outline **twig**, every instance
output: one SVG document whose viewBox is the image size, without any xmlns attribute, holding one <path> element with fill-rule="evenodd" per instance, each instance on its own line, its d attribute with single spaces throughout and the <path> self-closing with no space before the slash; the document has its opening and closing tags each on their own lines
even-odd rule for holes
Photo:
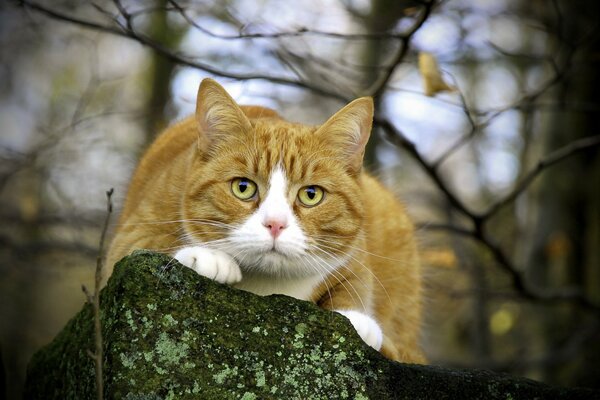
<svg viewBox="0 0 600 400">
<path fill-rule="evenodd" d="M 216 67 L 203 63 L 194 60 L 172 51 L 163 45 L 142 34 L 115 21 L 119 26 L 119 28 L 98 23 L 66 14 L 29 0 L 20 0 L 19 5 L 25 8 L 34 10 L 48 17 L 67 22 L 89 29 L 115 35 L 134 40 L 141 44 L 150 48 L 169 60 L 181 65 L 199 69 L 214 75 L 239 80 L 264 80 L 279 84 L 306 89 L 325 97 L 334 99 L 346 103 L 352 99 L 335 92 L 329 91 L 317 85 L 304 81 L 299 81 L 277 76 L 264 74 L 226 72 Z"/>
<path fill-rule="evenodd" d="M 183 7 L 176 0 L 167 0 L 172 6 L 186 21 L 189 25 L 206 35 L 215 38 L 226 40 L 261 39 L 272 39 L 310 35 L 321 36 L 346 40 L 370 40 L 393 39 L 404 39 L 407 35 L 406 33 L 392 32 L 349 33 L 343 33 L 324 31 L 305 28 L 303 27 L 296 30 L 271 33 L 241 33 L 234 35 L 230 35 L 218 34 L 200 25 L 191 18 Z"/>
<path fill-rule="evenodd" d="M 526 358 L 521 354 L 515 358 L 501 361 L 495 361 L 489 360 L 470 362 L 442 361 L 442 365 L 445 365 L 457 368 L 480 368 L 515 373 L 515 371 L 536 367 L 548 367 L 558 365 L 570 360 L 576 355 L 581 352 L 584 346 L 591 344 L 600 332 L 600 328 L 597 319 L 593 321 L 583 324 L 575 330 L 566 341 L 546 354 Z"/>
<path fill-rule="evenodd" d="M 469 131 L 449 147 L 433 164 L 436 169 L 453 154 L 468 143 L 479 133 L 485 128 L 491 125 L 493 121 L 508 110 L 515 109 L 529 108 L 534 104 L 546 93 L 564 79 L 571 70 L 572 66 L 572 60 L 575 55 L 575 49 L 570 49 L 566 54 L 565 60 L 559 66 L 553 57 L 543 57 L 553 67 L 553 75 L 542 85 L 535 90 L 522 94 L 518 99 L 511 103 L 494 110 L 472 112 L 469 108 L 462 92 L 459 92 L 462 105 L 471 127 Z M 506 56 L 498 47 L 490 43 L 490 46 Z M 474 115 L 481 117 L 481 121 L 474 119 Z"/>
<path fill-rule="evenodd" d="M 513 288 L 519 296 L 525 300 L 534 301 L 541 301 L 547 304 L 559 303 L 567 301 L 577 303 L 583 308 L 596 312 L 600 312 L 600 306 L 594 303 L 587 298 L 583 292 L 576 287 L 567 287 L 554 291 L 545 291 L 533 285 L 525 279 L 521 271 L 509 258 L 500 246 L 495 243 L 483 230 L 481 224 L 477 230 L 470 230 L 451 225 L 436 224 L 438 225 L 422 225 L 421 229 L 444 230 L 470 238 L 486 248 L 491 254 L 493 258 L 502 270 L 510 276 Z"/>
<path fill-rule="evenodd" d="M 560 162 L 573 155 L 585 150 L 595 147 L 600 146 L 600 135 L 596 135 L 577 140 L 557 150 L 542 158 L 538 163 L 535 168 L 525 175 L 521 181 L 517 183 L 511 192 L 488 208 L 489 209 L 478 216 L 481 219 L 487 220 L 505 206 L 511 202 L 523 192 L 541 172 L 555 164 Z"/>
<path fill-rule="evenodd" d="M 460 138 L 439 156 L 437 160 L 433 162 L 432 167 L 438 169 L 442 163 L 444 163 L 451 155 L 477 135 L 481 128 L 482 128 L 476 119 L 476 117 L 468 105 L 463 92 L 459 88 L 458 82 L 453 77 L 453 85 L 457 90 L 459 97 L 461 106 L 470 126 L 470 131 Z"/>
<path fill-rule="evenodd" d="M 423 157 L 417 149 L 415 144 L 402 134 L 388 119 L 376 117 L 374 123 L 382 127 L 385 134 L 385 139 L 396 146 L 403 148 L 416 160 L 426 173 L 432 179 L 439 189 L 443 192 L 447 199 L 452 205 L 456 209 L 467 217 L 472 218 L 474 214 L 458 197 L 448 186 L 437 170 Z"/>
<path fill-rule="evenodd" d="M 94 317 L 95 347 L 94 353 L 88 349 L 87 354 L 94 360 L 96 376 L 96 391 L 98 400 L 103 400 L 104 396 L 103 391 L 103 342 L 100 315 L 100 288 L 102 277 L 102 271 L 104 263 L 104 244 L 113 207 L 112 202 L 112 196 L 114 192 L 112 188 L 106 192 L 107 200 L 107 212 L 101 234 L 98 253 L 96 261 L 95 279 L 94 286 L 94 292 L 90 293 L 88 289 L 83 284 L 82 289 L 86 296 L 89 303 L 92 304 Z"/>
<path fill-rule="evenodd" d="M 384 92 L 397 67 L 404 59 L 408 53 L 410 41 L 412 37 L 421 27 L 429 17 L 435 4 L 435 0 L 430 0 L 422 4 L 423 8 L 420 13 L 420 15 L 416 21 L 401 39 L 401 47 L 395 56 L 391 63 L 391 67 L 380 76 L 368 91 L 367 94 L 368 94 L 375 98 L 380 97 Z"/>
<path fill-rule="evenodd" d="M 466 228 L 450 224 L 434 223 L 428 222 L 430 223 L 417 223 L 415 227 L 419 230 L 438 231 L 450 232 L 457 235 L 471 237 L 476 233 L 471 229 Z"/>
</svg>

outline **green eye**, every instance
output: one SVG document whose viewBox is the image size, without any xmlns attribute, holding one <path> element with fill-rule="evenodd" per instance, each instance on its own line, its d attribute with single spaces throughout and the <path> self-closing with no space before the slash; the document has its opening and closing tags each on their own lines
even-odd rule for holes
<svg viewBox="0 0 600 400">
<path fill-rule="evenodd" d="M 321 202 L 324 196 L 324 192 L 321 187 L 312 185 L 313 186 L 307 186 L 300 189 L 298 193 L 298 199 L 301 203 L 303 205 L 307 207 L 311 207 L 315 206 Z"/>
<path fill-rule="evenodd" d="M 231 187 L 232 193 L 238 198 L 242 200 L 248 200 L 252 198 L 256 194 L 257 190 L 256 184 L 252 181 L 246 178 L 236 178 L 232 180 Z"/>
</svg>

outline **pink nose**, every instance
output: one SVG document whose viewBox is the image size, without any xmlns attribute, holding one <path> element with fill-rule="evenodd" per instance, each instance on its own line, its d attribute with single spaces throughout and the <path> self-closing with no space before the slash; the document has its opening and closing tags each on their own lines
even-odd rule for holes
<svg viewBox="0 0 600 400">
<path fill-rule="evenodd" d="M 277 238 L 281 233 L 283 229 L 287 228 L 287 222 L 280 220 L 268 220 L 262 223 L 268 229 L 269 229 L 271 234 L 273 238 Z"/>
</svg>

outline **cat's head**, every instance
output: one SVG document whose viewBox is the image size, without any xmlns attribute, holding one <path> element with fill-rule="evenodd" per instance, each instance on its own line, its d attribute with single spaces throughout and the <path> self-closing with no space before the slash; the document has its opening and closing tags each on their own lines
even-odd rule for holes
<svg viewBox="0 0 600 400">
<path fill-rule="evenodd" d="M 196 117 L 199 128 L 198 149 L 189 172 L 182 208 L 186 240 L 189 245 L 200 244 L 227 252 L 238 261 L 243 271 L 294 277 L 323 274 L 347 261 L 360 238 L 364 216 L 363 201 L 359 183 L 365 146 L 369 137 L 373 118 L 373 104 L 371 98 L 360 98 L 347 105 L 319 127 L 291 123 L 283 120 L 271 110 L 239 107 L 222 87 L 213 80 L 205 79 L 199 88 Z"/>
</svg>

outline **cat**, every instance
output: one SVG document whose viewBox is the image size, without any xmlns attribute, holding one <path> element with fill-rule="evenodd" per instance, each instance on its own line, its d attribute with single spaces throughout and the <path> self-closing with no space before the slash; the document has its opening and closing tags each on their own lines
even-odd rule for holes
<svg viewBox="0 0 600 400">
<path fill-rule="evenodd" d="M 271 109 L 255 106 L 239 106 L 217 82 L 207 78 L 200 83 L 195 115 L 170 127 L 155 140 L 143 157 L 132 179 L 116 231 L 107 255 L 107 279 L 115 262 L 135 249 L 150 249 L 170 254 L 182 264 L 209 278 L 262 296 L 277 293 L 313 302 L 325 309 L 338 312 L 348 318 L 364 341 L 390 359 L 415 363 L 426 362 L 419 345 L 421 314 L 421 275 L 412 225 L 401 203 L 375 179 L 363 171 L 362 163 L 373 120 L 373 101 L 368 96 L 354 100 L 318 127 L 288 122 Z"/>
</svg>

